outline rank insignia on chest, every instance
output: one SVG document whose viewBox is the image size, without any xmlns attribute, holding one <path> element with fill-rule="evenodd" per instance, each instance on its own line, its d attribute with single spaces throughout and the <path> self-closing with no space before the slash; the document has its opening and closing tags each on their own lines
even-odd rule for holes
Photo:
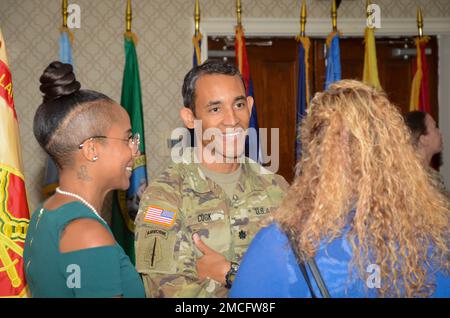
<svg viewBox="0 0 450 318">
<path fill-rule="evenodd" d="M 242 240 L 246 239 L 247 235 L 247 233 L 243 230 L 242 229 L 239 233 L 239 238 Z"/>
<path fill-rule="evenodd" d="M 172 226 L 174 223 L 176 216 L 176 212 L 167 210 L 154 206 L 149 206 L 146 213 L 145 214 L 144 218 L 144 222 L 162 225 L 168 227 Z"/>
</svg>

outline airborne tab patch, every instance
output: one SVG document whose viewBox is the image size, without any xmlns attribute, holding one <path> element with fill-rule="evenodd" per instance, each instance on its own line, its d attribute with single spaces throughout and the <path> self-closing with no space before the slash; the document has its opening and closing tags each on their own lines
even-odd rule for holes
<svg viewBox="0 0 450 318">
<path fill-rule="evenodd" d="M 168 227 L 172 226 L 174 223 L 176 216 L 176 212 L 167 210 L 154 206 L 149 206 L 146 213 L 144 217 L 144 222 L 162 225 Z"/>
</svg>

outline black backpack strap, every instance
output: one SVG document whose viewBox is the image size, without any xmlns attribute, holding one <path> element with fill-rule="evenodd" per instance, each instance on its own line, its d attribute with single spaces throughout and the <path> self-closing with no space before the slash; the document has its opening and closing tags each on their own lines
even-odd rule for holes
<svg viewBox="0 0 450 318">
<path fill-rule="evenodd" d="M 304 278 L 307 284 L 311 294 L 312 299 L 313 298 L 317 298 L 314 291 L 308 274 L 304 263 L 303 262 L 299 262 L 298 259 L 297 255 L 296 254 L 297 261 Z"/>
<path fill-rule="evenodd" d="M 311 272 L 315 280 L 318 287 L 323 298 L 331 298 L 331 296 L 321 275 L 314 258 L 308 260 L 308 264 Z"/>
<path fill-rule="evenodd" d="M 314 258 L 310 259 L 305 262 L 304 256 L 303 258 L 298 251 L 298 246 L 295 239 L 295 233 L 291 230 L 285 232 L 288 238 L 293 251 L 300 269 L 310 291 L 312 298 L 317 298 L 312 285 L 306 268 L 305 263 L 307 264 L 310 270 L 323 298 L 331 298 L 330 294 L 322 277 L 315 261 Z"/>
</svg>

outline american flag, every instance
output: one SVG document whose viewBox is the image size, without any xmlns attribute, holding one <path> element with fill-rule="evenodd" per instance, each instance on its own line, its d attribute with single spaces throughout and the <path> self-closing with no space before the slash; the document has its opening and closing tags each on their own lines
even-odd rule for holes
<svg viewBox="0 0 450 318">
<path fill-rule="evenodd" d="M 173 224 L 175 217 L 175 212 L 164 210 L 160 208 L 152 206 L 150 206 L 147 211 L 145 215 L 144 220 L 146 222 L 155 223 L 169 226 Z"/>
</svg>

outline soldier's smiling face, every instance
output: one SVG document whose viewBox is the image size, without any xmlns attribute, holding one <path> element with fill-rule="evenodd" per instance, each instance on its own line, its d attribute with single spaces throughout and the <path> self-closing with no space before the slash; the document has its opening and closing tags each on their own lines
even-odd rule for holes
<svg viewBox="0 0 450 318">
<path fill-rule="evenodd" d="M 202 75 L 196 82 L 195 97 L 195 120 L 202 120 L 202 127 L 203 133 L 202 144 L 205 146 L 210 143 L 214 143 L 214 150 L 224 157 L 231 158 L 235 158 L 241 156 L 244 150 L 246 132 L 248 128 L 253 104 L 253 97 L 246 97 L 245 88 L 239 76 L 233 76 L 217 74 Z M 215 132 L 209 128 L 215 128 L 218 133 L 208 134 L 208 132 Z"/>
</svg>

